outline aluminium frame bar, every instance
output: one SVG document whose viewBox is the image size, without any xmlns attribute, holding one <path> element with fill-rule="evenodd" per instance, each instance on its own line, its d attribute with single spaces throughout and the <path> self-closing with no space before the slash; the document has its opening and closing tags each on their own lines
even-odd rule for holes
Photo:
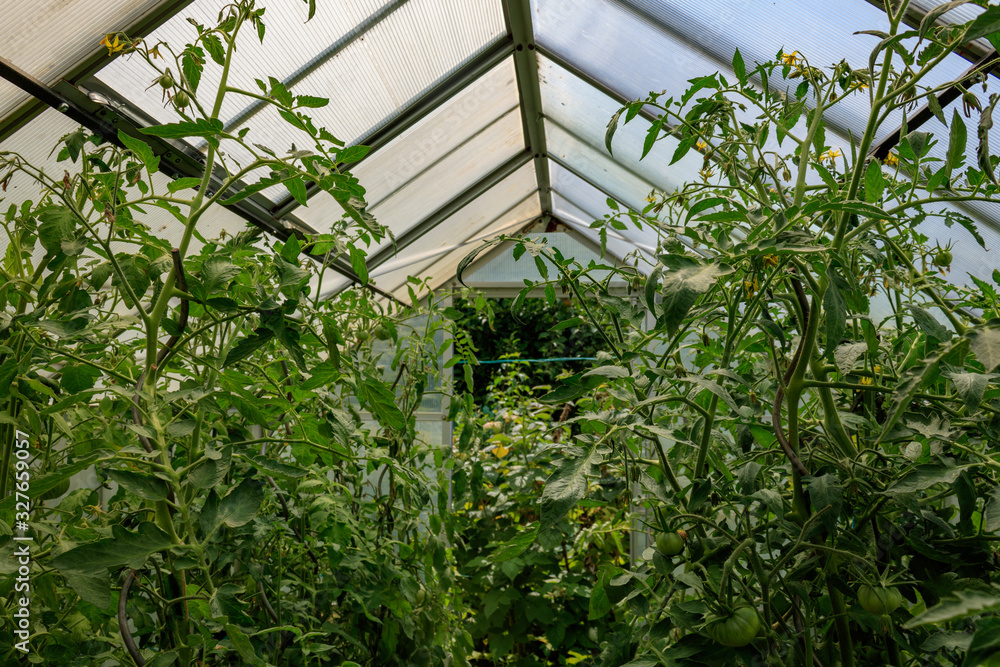
<svg viewBox="0 0 1000 667">
<path fill-rule="evenodd" d="M 139 131 L 142 125 L 118 110 L 106 105 L 98 105 L 74 87 L 67 96 L 54 90 L 0 58 L 0 76 L 49 106 L 58 110 L 90 130 L 100 138 L 119 147 L 124 147 L 118 136 L 119 131 L 145 142 L 161 159 L 159 171 L 172 178 L 199 177 L 204 173 L 205 158 L 183 143 L 143 134 Z M 284 241 L 297 231 L 314 231 L 299 220 L 291 219 L 288 227 L 271 216 L 263 198 L 255 195 L 228 206 L 219 204 L 272 236 Z M 365 284 L 344 259 L 329 261 L 323 256 L 307 253 L 302 253 L 358 284 Z M 209 190 L 215 192 L 226 179 L 225 170 L 216 165 L 210 180 Z M 370 284 L 365 286 L 380 293 L 382 292 Z M 243 183 L 238 183 L 231 187 L 238 189 Z"/>
<path fill-rule="evenodd" d="M 519 91 L 526 146 L 533 156 L 542 210 L 542 214 L 552 213 L 552 205 L 550 191 L 551 183 L 547 160 L 547 148 L 543 116 L 542 100 L 530 0 L 502 0 L 504 15 L 508 29 L 515 45 L 514 59 Z"/>
<path fill-rule="evenodd" d="M 349 167 L 354 168 L 445 104 L 454 98 L 483 75 L 495 68 L 514 53 L 514 45 L 508 36 L 502 36 L 478 55 L 436 85 L 426 91 L 414 100 L 392 120 L 358 139 L 354 144 L 368 146 L 370 150 L 364 158 L 352 163 Z M 299 206 L 298 202 L 289 195 L 286 199 L 272 208 L 273 217 L 283 218 Z M 307 183 L 307 198 L 313 196 L 319 191 L 313 183 Z"/>
</svg>

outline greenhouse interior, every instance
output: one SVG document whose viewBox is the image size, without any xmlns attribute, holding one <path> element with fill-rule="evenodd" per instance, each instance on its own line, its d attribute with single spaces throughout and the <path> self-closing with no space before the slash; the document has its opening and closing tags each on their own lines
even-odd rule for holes
<svg viewBox="0 0 1000 667">
<path fill-rule="evenodd" d="M 0 0 L 0 531 L 3 664 L 78 666 L 668 666 L 1000 666 L 1000 133 L 992 116 L 1000 102 L 1000 3 L 980 0 L 43 0 Z"/>
</svg>

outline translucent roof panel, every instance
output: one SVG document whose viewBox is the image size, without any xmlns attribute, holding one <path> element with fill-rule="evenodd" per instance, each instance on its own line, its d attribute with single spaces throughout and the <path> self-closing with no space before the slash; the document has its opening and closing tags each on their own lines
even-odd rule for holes
<svg viewBox="0 0 1000 667">
<path fill-rule="evenodd" d="M 381 224 L 386 225 L 397 237 L 423 221 L 505 162 L 524 150 L 523 129 L 519 111 L 514 109 L 495 120 L 431 166 L 369 210 Z M 341 217 L 338 204 L 329 197 L 315 197 L 318 201 L 296 211 L 300 218 L 321 232 L 329 228 L 332 216 Z M 392 245 L 387 239 L 380 247 Z"/>
<path fill-rule="evenodd" d="M 388 146 L 370 156 L 352 170 L 367 190 L 366 198 L 370 206 L 376 206 L 410 181 L 455 150 L 489 125 L 518 107 L 519 103 L 513 60 L 508 59 L 483 76 L 453 99 L 404 133 Z"/>
<path fill-rule="evenodd" d="M 549 157 L 558 164 L 568 165 L 589 182 L 597 184 L 609 192 L 619 201 L 627 206 L 637 210 L 644 208 L 646 199 L 655 188 L 653 184 L 639 177 L 618 163 L 602 148 L 597 148 L 577 137 L 564 127 L 546 119 L 545 130 Z"/>
<path fill-rule="evenodd" d="M 51 0 L 0 0 L 0 16 L 5 17 L 0 23 L 0 57 L 43 83 L 53 84 L 86 58 L 104 49 L 98 44 L 105 34 L 125 30 L 159 5 L 161 0 Z M 29 99 L 29 95 L 5 80 L 0 80 L 0 119 Z"/>
<path fill-rule="evenodd" d="M 608 120 L 620 109 L 620 104 L 541 54 L 538 58 L 540 83 L 544 115 L 598 151 L 608 156 L 605 140 Z M 696 152 L 690 153 L 674 165 L 669 165 L 678 142 L 670 136 L 656 143 L 645 159 L 640 160 L 644 142 L 650 123 L 639 116 L 627 124 L 620 124 L 612 144 L 614 160 L 658 189 L 670 192 L 680 187 L 702 168 L 702 157 Z"/>
<path fill-rule="evenodd" d="M 512 137 L 524 131 L 513 125 L 518 100 L 512 60 L 507 60 L 482 76 L 440 107 L 352 169 L 366 189 L 366 196 L 373 213 L 375 206 L 397 195 L 411 183 L 418 181 L 425 172 L 431 171 L 441 177 L 441 165 L 454 164 L 452 160 L 459 154 L 468 154 L 470 146 L 481 146 L 482 134 L 505 132 Z M 325 192 L 310 198 L 308 206 L 296 209 L 296 215 L 314 228 L 323 231 L 329 229 L 331 222 L 340 218 L 343 213 L 339 204 Z M 509 139 L 502 155 L 483 155 L 478 158 L 492 167 L 499 164 L 523 147 L 523 135 L 520 143 L 515 139 Z M 462 172 L 455 172 L 446 178 L 467 185 L 477 180 Z M 436 185 L 421 193 L 422 198 L 435 198 L 438 193 Z M 476 174 L 489 173 L 480 167 L 472 169 Z M 384 224 L 391 224 L 390 220 L 379 219 Z"/>
<path fill-rule="evenodd" d="M 587 227 L 594 221 L 603 219 L 605 215 L 613 213 L 607 202 L 608 196 L 560 165 L 552 163 L 550 170 L 553 191 L 557 196 L 553 202 L 556 216 L 565 222 L 574 222 Z M 617 256 L 621 257 L 635 249 L 639 249 L 651 255 L 655 253 L 658 243 L 658 231 L 646 224 L 641 230 L 627 222 L 628 230 L 608 230 L 609 237 L 615 237 L 628 243 L 631 247 L 622 254 L 614 251 Z"/>
<path fill-rule="evenodd" d="M 239 53 L 229 77 L 230 86 L 258 92 L 254 78 L 272 76 L 289 84 L 293 93 L 331 99 L 327 107 L 309 110 L 314 122 L 349 144 L 355 143 L 392 119 L 427 90 L 506 34 L 499 0 L 472 0 L 454 4 L 441 0 L 395 0 L 386 4 L 365 0 L 346 0 L 335 5 L 320 3 L 315 18 L 305 23 L 307 8 L 300 0 L 276 0 L 268 3 L 264 21 L 268 28 L 262 45 L 249 28 L 240 36 Z M 285 122 L 270 108 L 260 111 L 254 99 L 229 94 L 220 113 L 228 128 L 251 127 L 247 140 L 263 144 L 282 154 L 294 143 L 302 147 L 305 137 Z M 118 59 L 99 74 L 101 81 L 161 123 L 177 119 L 171 108 L 165 108 L 156 87 L 146 90 L 154 76 L 140 59 Z M 183 17 L 192 16 L 206 24 L 213 22 L 225 0 L 198 0 L 161 28 L 151 37 L 180 45 L 194 38 L 194 29 Z M 199 88 L 207 94 L 217 87 L 222 69 L 209 60 Z M 238 147 L 229 147 L 230 155 L 245 165 L 250 155 Z M 274 199 L 284 196 L 283 188 L 269 193 Z"/>
<path fill-rule="evenodd" d="M 524 287 L 524 279 L 539 283 L 545 280 L 531 257 L 524 254 L 515 260 L 512 251 L 512 245 L 510 243 L 487 262 L 482 263 L 464 278 L 469 286 L 483 289 L 496 288 L 511 288 L 519 290 Z M 536 241 L 543 241 L 550 247 L 556 249 L 566 258 L 574 258 L 581 266 L 588 266 L 592 261 L 597 264 L 610 265 L 619 263 L 609 256 L 601 256 L 599 245 L 593 243 L 586 237 L 580 235 L 575 230 L 538 233 L 530 233 L 525 236 Z M 611 273 L 607 270 L 598 270 L 590 275 L 596 280 L 604 280 Z M 625 283 L 624 278 L 619 275 L 612 278 L 612 286 L 622 287 Z"/>
<path fill-rule="evenodd" d="M 729 78 L 733 53 L 738 47 L 749 68 L 757 61 L 771 60 L 780 49 L 797 50 L 815 66 L 824 68 L 845 58 L 855 67 L 866 67 L 869 51 L 878 42 L 873 36 L 853 34 L 861 30 L 884 28 L 887 23 L 885 14 L 864 0 L 844 0 L 833 13 L 825 0 L 774 0 L 754 6 L 754 11 L 747 11 L 745 4 L 722 0 L 532 0 L 536 39 L 541 46 L 558 54 L 630 99 L 645 98 L 650 91 L 666 91 L 667 96 L 678 96 L 689 87 L 688 79 L 720 71 Z M 857 94 L 832 107 L 829 118 L 846 137 L 847 129 L 860 137 L 867 114 L 867 98 Z M 931 86 L 954 79 L 968 67 L 968 61 L 954 54 L 924 81 Z"/>
<path fill-rule="evenodd" d="M 512 232 L 541 213 L 539 201 L 536 193 L 537 185 L 534 164 L 529 162 L 498 183 L 401 251 L 398 256 L 391 259 L 371 272 L 378 286 L 388 290 L 394 290 L 405 282 L 408 275 L 430 275 L 425 272 L 445 260 L 449 252 L 473 240 L 482 238 L 486 230 L 501 228 Z"/>
<path fill-rule="evenodd" d="M 590 228 L 590 224 L 595 219 L 591 214 L 581 209 L 564 198 L 558 193 L 553 193 L 553 205 L 559 219 L 578 233 L 589 239 L 597 246 L 601 244 L 599 228 Z M 633 253 L 638 249 L 643 250 L 648 247 L 641 247 L 632 241 L 627 239 L 621 232 L 608 228 L 606 248 L 612 258 L 621 259 Z"/>
</svg>

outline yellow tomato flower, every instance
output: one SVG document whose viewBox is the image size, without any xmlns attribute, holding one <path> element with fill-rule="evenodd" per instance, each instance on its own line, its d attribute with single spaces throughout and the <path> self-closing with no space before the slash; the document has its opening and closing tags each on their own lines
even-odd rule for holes
<svg viewBox="0 0 1000 667">
<path fill-rule="evenodd" d="M 779 257 L 776 255 L 765 255 L 763 258 L 763 262 L 765 266 L 771 266 L 769 267 L 777 266 L 779 262 Z"/>
<path fill-rule="evenodd" d="M 705 151 L 708 147 L 707 143 L 703 140 L 699 139 L 696 144 L 696 149 L 700 151 Z"/>
<path fill-rule="evenodd" d="M 791 53 L 782 53 L 781 60 L 784 64 L 791 65 L 796 65 L 799 60 L 798 55 L 798 51 L 794 51 Z"/>
<path fill-rule="evenodd" d="M 117 35 L 106 34 L 99 44 L 108 48 L 109 56 L 121 51 L 128 45 L 121 42 L 120 36 L 116 34 Z M 110 39 L 114 37 L 113 41 Z"/>
<path fill-rule="evenodd" d="M 862 385 L 872 385 L 873 383 L 873 378 L 869 377 L 863 377 L 859 380 Z"/>
<path fill-rule="evenodd" d="M 898 163 L 898 156 L 893 153 L 889 153 L 886 157 L 884 161 L 885 164 L 891 166 L 896 166 Z"/>
<path fill-rule="evenodd" d="M 709 168 L 704 168 L 699 171 L 700 176 L 706 181 L 714 175 L 713 169 Z"/>
<path fill-rule="evenodd" d="M 842 154 L 839 149 L 834 148 L 819 154 L 819 160 L 821 161 L 828 160 L 832 161 L 836 158 L 841 156 Z"/>
</svg>

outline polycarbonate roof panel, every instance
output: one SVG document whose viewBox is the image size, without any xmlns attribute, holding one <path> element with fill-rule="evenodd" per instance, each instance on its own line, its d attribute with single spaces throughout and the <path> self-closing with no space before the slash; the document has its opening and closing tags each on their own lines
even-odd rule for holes
<svg viewBox="0 0 1000 667">
<path fill-rule="evenodd" d="M 614 212 L 607 202 L 608 197 L 601 192 L 560 165 L 550 163 L 550 173 L 553 192 L 559 196 L 554 204 L 556 216 L 567 222 L 571 220 L 586 226 Z M 609 235 L 617 236 L 645 252 L 653 254 L 658 246 L 658 235 L 656 230 L 646 223 L 641 230 L 630 222 L 626 222 L 627 230 L 608 229 Z"/>
<path fill-rule="evenodd" d="M 642 210 L 646 204 L 646 199 L 654 189 L 654 185 L 637 176 L 615 161 L 605 150 L 596 148 L 576 137 L 560 125 L 546 119 L 545 127 L 548 155 L 558 163 L 570 166 L 587 180 L 602 187 L 623 204 L 637 210 Z"/>
<path fill-rule="evenodd" d="M 592 76 L 631 99 L 645 98 L 650 91 L 666 91 L 667 96 L 677 97 L 689 87 L 688 80 L 718 71 L 732 81 L 731 64 L 733 54 L 738 47 L 749 70 L 754 62 L 772 59 L 779 50 L 796 51 L 808 58 L 812 65 L 825 68 L 845 58 L 857 69 L 867 66 L 869 51 L 877 42 L 875 37 L 853 34 L 860 30 L 886 28 L 885 14 L 863 0 L 843 0 L 834 13 L 826 0 L 777 0 L 755 4 L 751 12 L 745 3 L 722 0 L 532 0 L 536 39 L 539 45 L 558 54 Z M 848 129 L 857 136 L 862 135 L 867 114 L 867 97 L 859 94 L 845 97 L 827 112 L 830 122 L 845 137 Z M 967 60 L 953 54 L 923 82 L 931 86 L 955 79 L 969 66 Z"/>
<path fill-rule="evenodd" d="M 454 98 L 398 137 L 391 144 L 376 152 L 352 170 L 366 189 L 366 200 L 372 208 L 388 197 L 491 124 L 518 107 L 519 100 L 512 57 L 484 75 Z"/>
<path fill-rule="evenodd" d="M 453 252 L 468 252 L 472 248 L 464 246 L 495 234 L 497 229 L 512 232 L 541 213 L 535 171 L 533 162 L 528 162 L 401 251 L 400 255 L 370 272 L 379 286 L 392 291 L 404 283 L 408 275 L 437 275 L 436 271 L 428 274 L 428 269 L 439 263 L 447 264 L 447 254 Z"/>
<path fill-rule="evenodd" d="M 124 30 L 135 23 L 160 4 L 160 0 L 53 0 L 0 0 L 0 44 L 0 57 L 44 83 L 52 85 L 80 62 L 103 49 L 99 44 L 105 34 Z M 0 83 L 0 117 L 4 117 L 29 98 L 28 94 L 2 79 Z"/>
<path fill-rule="evenodd" d="M 524 279 L 537 284 L 545 281 L 536 264 L 530 257 L 523 255 L 516 259 L 508 246 L 467 276 L 466 281 L 472 287 L 480 286 L 485 289 L 503 287 L 519 289 L 524 288 Z M 583 266 L 587 266 L 592 262 L 605 265 L 616 263 L 614 259 L 600 254 L 599 242 L 596 246 L 586 241 L 590 240 L 577 234 L 573 232 L 563 231 L 527 234 L 526 237 L 536 241 L 545 241 L 548 246 L 559 251 L 563 257 L 574 260 Z M 590 274 L 593 279 L 604 280 L 611 273 L 605 269 Z M 614 276 L 611 281 L 613 285 L 620 286 L 624 284 L 624 279 L 620 276 Z"/>
<path fill-rule="evenodd" d="M 703 162 L 701 155 L 693 151 L 674 165 L 669 164 L 678 143 L 673 137 L 667 137 L 657 142 L 645 158 L 641 159 L 643 145 L 650 123 L 642 117 L 637 117 L 627 124 L 620 124 L 612 144 L 613 156 L 607 153 L 605 138 L 608 120 L 620 109 L 620 104 L 544 56 L 538 55 L 539 73 L 544 115 L 598 151 L 612 158 L 618 163 L 660 190 L 670 192 L 679 188 L 701 169 Z"/>
<path fill-rule="evenodd" d="M 421 94 L 506 34 L 499 0 L 471 0 L 457 4 L 441 0 L 395 0 L 382 6 L 369 0 L 349 0 L 335 5 L 320 3 L 315 17 L 305 24 L 307 6 L 299 0 L 272 0 L 264 19 L 268 29 L 262 45 L 250 29 L 240 35 L 239 54 L 229 76 L 230 86 L 260 92 L 253 79 L 271 76 L 283 81 L 300 79 L 291 86 L 292 92 L 331 99 L 327 107 L 308 110 L 314 122 L 350 145 L 384 125 Z M 306 145 L 305 136 L 280 119 L 272 109 L 247 116 L 247 109 L 256 108 L 253 99 L 230 94 L 223 104 L 221 115 L 227 126 L 252 127 L 248 139 L 284 153 L 295 143 L 300 147 Z M 157 87 L 146 90 L 155 75 L 138 59 L 118 59 L 99 74 L 100 80 L 161 123 L 177 119 L 171 108 L 164 108 Z M 195 30 L 183 17 L 194 15 L 201 23 L 212 23 L 225 0 L 197 1 L 157 31 L 153 37 L 180 45 L 194 38 Z M 222 69 L 209 59 L 199 90 L 208 95 L 216 89 Z M 248 156 L 238 148 L 229 147 L 230 155 L 245 162 Z"/>
<path fill-rule="evenodd" d="M 512 59 L 504 62 L 482 76 L 448 101 L 352 169 L 366 189 L 366 197 L 370 207 L 381 202 L 455 152 L 465 150 L 464 144 L 477 141 L 472 137 L 500 121 L 518 105 L 518 99 Z M 339 204 L 327 193 L 319 193 L 309 200 L 308 207 L 296 208 L 296 215 L 317 230 L 327 230 L 332 222 L 341 218 L 343 213 Z"/>
<path fill-rule="evenodd" d="M 368 208 L 379 222 L 387 226 L 397 235 L 411 228 L 452 199 L 461 194 L 476 182 L 522 150 L 524 145 L 523 128 L 519 109 L 513 109 L 486 127 L 459 147 L 425 170 L 376 206 Z"/>
<path fill-rule="evenodd" d="M 385 3 L 375 0 L 338 2 L 335 7 L 327 3 L 318 3 L 315 17 L 307 23 L 308 6 L 299 0 L 268 0 L 264 17 L 267 32 L 262 45 L 251 25 L 242 29 L 238 39 L 237 56 L 230 71 L 229 85 L 249 91 L 260 92 L 253 79 L 271 76 L 284 81 L 339 37 L 347 33 Z M 97 74 L 97 78 L 118 91 L 128 101 L 164 123 L 177 119 L 170 108 L 164 108 L 158 86 L 147 89 L 156 75 L 139 56 L 118 57 Z M 198 36 L 188 17 L 208 27 L 216 24 L 220 10 L 228 4 L 228 0 L 195 0 L 146 38 L 149 45 L 163 40 L 177 52 Z M 203 101 L 210 107 L 221 76 L 221 68 L 209 58 L 198 89 L 205 94 L 212 94 L 212 99 Z M 225 121 L 232 119 L 253 100 L 233 94 L 225 100 L 220 117 Z M 170 66 L 176 76 L 176 66 L 161 60 L 156 62 L 162 67 Z"/>
<path fill-rule="evenodd" d="M 553 206 L 560 221 L 564 223 L 593 242 L 597 247 L 601 244 L 599 229 L 589 227 L 594 218 L 590 213 L 584 211 L 564 198 L 558 193 L 553 193 Z M 633 253 L 638 249 L 645 250 L 632 241 L 627 239 L 618 230 L 608 229 L 606 248 L 613 258 L 621 259 Z"/>
<path fill-rule="evenodd" d="M 42 170 L 55 180 L 60 180 L 66 170 L 75 175 L 79 171 L 79 163 L 57 162 L 58 150 L 53 150 L 60 138 L 76 130 L 78 125 L 58 111 L 48 109 L 0 143 L 0 151 L 9 151 L 18 153 L 29 164 Z M 1 206 L 4 211 L 12 204 L 18 205 L 27 200 L 38 202 L 41 189 L 37 183 L 25 174 L 18 172 L 13 175 L 5 191 L 0 194 Z"/>
<path fill-rule="evenodd" d="M 404 288 L 410 275 L 420 279 L 429 279 L 432 290 L 456 277 L 458 263 L 479 245 L 500 234 L 513 234 L 540 215 L 540 204 L 536 192 L 521 201 L 512 209 L 460 243 L 455 243 L 455 237 L 443 240 L 445 233 L 441 230 L 436 230 L 435 239 L 428 239 L 427 245 L 437 242 L 438 246 L 437 253 L 434 257 L 409 266 L 384 274 L 377 283 L 392 291 Z"/>
</svg>

